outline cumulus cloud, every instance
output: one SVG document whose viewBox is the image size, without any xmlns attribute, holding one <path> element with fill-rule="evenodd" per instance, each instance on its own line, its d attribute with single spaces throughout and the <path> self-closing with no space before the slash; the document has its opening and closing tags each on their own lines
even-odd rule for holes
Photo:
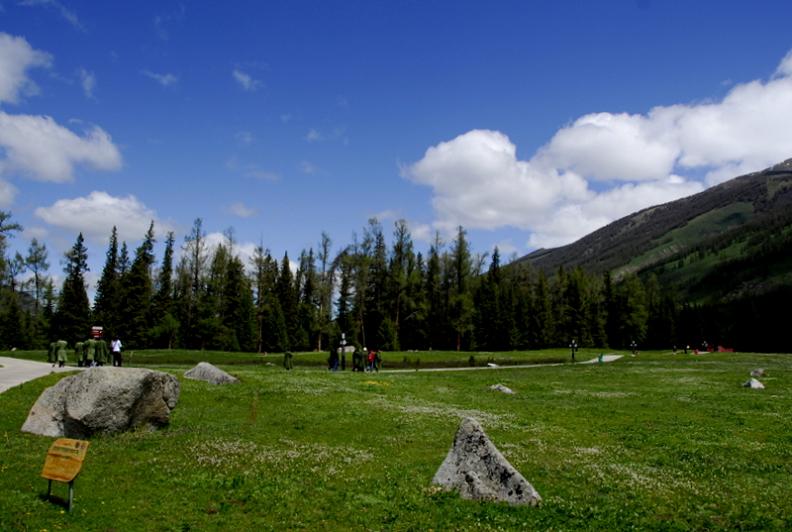
<svg viewBox="0 0 792 532">
<path fill-rule="evenodd" d="M 402 168 L 402 176 L 433 189 L 433 204 L 437 219 L 433 225 L 441 229 L 461 224 L 468 228 L 492 229 L 509 225 L 530 232 L 530 246 L 553 246 L 568 243 L 620 217 L 652 205 L 678 199 L 735 176 L 759 170 L 792 156 L 788 130 L 792 117 L 792 52 L 786 55 L 770 79 L 737 84 L 719 101 L 656 107 L 643 114 L 594 113 L 583 116 L 557 131 L 546 144 L 527 160 L 518 159 L 515 147 L 505 134 L 496 131 L 474 130 L 429 148 L 420 160 Z M 685 173 L 705 174 L 703 182 L 685 177 Z"/>
<path fill-rule="evenodd" d="M 253 208 L 247 206 L 241 202 L 236 202 L 229 207 L 229 211 L 236 216 L 243 218 L 249 218 L 254 216 L 257 214 L 257 210 Z"/>
<path fill-rule="evenodd" d="M 262 86 L 262 82 L 253 78 L 252 76 L 241 70 L 237 69 L 233 69 L 232 74 L 233 78 L 242 89 L 249 92 L 253 92 L 257 90 Z"/>
<path fill-rule="evenodd" d="M 154 221 L 157 234 L 163 234 L 173 229 L 169 224 L 160 220 L 155 213 L 132 195 L 117 197 L 102 191 L 93 191 L 88 196 L 69 199 L 60 199 L 50 206 L 35 208 L 35 215 L 46 223 L 59 228 L 66 229 L 74 233 L 81 232 L 88 238 L 102 242 L 110 233 L 113 226 L 117 227 L 119 240 L 135 241 L 141 239 L 149 228 L 150 222 Z"/>
<path fill-rule="evenodd" d="M 52 59 L 50 55 L 38 50 L 34 50 L 23 37 L 15 37 L 6 33 L 0 33 L 0 102 L 17 103 L 21 96 L 30 96 L 38 93 L 38 86 L 27 77 L 27 71 L 32 68 L 39 67 L 50 67 Z"/>
<path fill-rule="evenodd" d="M 112 141 L 110 135 L 98 126 L 91 127 L 81 136 L 56 123 L 50 116 L 10 115 L 0 111 L 0 145 L 5 153 L 0 158 L 0 174 L 18 172 L 38 180 L 56 182 L 67 182 L 73 179 L 74 166 L 81 164 L 100 170 L 115 170 L 120 168 L 122 159 L 119 151 Z"/>
<path fill-rule="evenodd" d="M 141 74 L 152 79 L 164 87 L 169 87 L 178 83 L 179 79 L 177 76 L 171 73 L 157 73 L 147 70 L 142 70 Z"/>
<path fill-rule="evenodd" d="M 251 260 L 255 253 L 255 249 L 257 245 L 251 242 L 238 242 L 234 241 L 232 247 L 232 254 L 240 258 L 245 268 L 250 268 Z M 219 232 L 213 232 L 206 234 L 205 240 L 209 253 L 213 253 L 220 244 L 226 248 L 230 245 L 226 234 Z"/>
<path fill-rule="evenodd" d="M 7 208 L 12 205 L 17 193 L 17 189 L 10 183 L 4 180 L 0 179 L 0 208 Z"/>
</svg>

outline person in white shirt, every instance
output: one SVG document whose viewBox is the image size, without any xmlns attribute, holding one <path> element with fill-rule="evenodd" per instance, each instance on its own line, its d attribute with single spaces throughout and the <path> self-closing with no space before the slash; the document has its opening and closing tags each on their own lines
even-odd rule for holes
<svg viewBox="0 0 792 532">
<path fill-rule="evenodd" d="M 121 353 L 122 345 L 120 340 L 116 337 L 111 343 L 111 347 L 113 362 L 113 366 L 122 367 L 122 351 Z"/>
</svg>

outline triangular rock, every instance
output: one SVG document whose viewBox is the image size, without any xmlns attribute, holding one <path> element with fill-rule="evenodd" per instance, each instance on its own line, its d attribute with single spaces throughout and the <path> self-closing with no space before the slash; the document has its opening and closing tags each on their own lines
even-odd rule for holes
<svg viewBox="0 0 792 532">
<path fill-rule="evenodd" d="M 765 389 L 765 387 L 761 382 L 754 378 L 749 379 L 751 380 L 745 382 L 742 387 L 745 387 L 753 389 Z"/>
<path fill-rule="evenodd" d="M 184 377 L 190 379 L 204 381 L 213 384 L 226 384 L 239 382 L 239 380 L 231 375 L 207 362 L 200 362 L 199 364 L 184 373 Z"/>
<path fill-rule="evenodd" d="M 493 500 L 507 502 L 514 505 L 528 505 L 535 506 L 541 501 L 541 497 L 533 487 L 503 456 L 491 442 L 477 421 L 472 418 L 465 418 L 460 425 L 451 449 L 432 480 L 433 483 L 451 489 L 457 489 L 463 498 L 475 500 Z"/>
</svg>

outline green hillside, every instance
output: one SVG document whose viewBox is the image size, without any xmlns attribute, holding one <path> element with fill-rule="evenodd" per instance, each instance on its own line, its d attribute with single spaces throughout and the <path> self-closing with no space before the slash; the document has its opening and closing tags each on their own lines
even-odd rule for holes
<svg viewBox="0 0 792 532">
<path fill-rule="evenodd" d="M 763 294 L 770 294 L 783 287 L 792 286 L 792 255 L 789 251 L 792 237 L 792 159 L 768 169 L 739 177 L 692 196 L 644 210 L 621 219 L 569 245 L 550 250 L 540 250 L 521 259 L 548 273 L 560 267 L 571 268 L 579 266 L 592 273 L 610 271 L 615 281 L 633 272 L 642 277 L 654 274 L 665 289 L 670 289 L 688 302 L 706 304 L 734 301 Z"/>
</svg>

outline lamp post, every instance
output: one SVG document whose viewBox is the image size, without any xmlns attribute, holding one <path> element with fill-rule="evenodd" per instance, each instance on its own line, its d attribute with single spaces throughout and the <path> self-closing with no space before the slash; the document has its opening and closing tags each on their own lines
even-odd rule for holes
<svg viewBox="0 0 792 532">
<path fill-rule="evenodd" d="M 345 368 L 346 363 L 345 358 L 345 348 L 346 344 L 345 333 L 341 333 L 341 339 L 339 343 L 341 353 L 339 354 L 339 358 L 342 362 L 342 370 L 346 369 Z M 337 369 L 337 365 L 336 368 L 334 369 Z"/>
<path fill-rule="evenodd" d="M 575 355 L 578 349 L 578 345 L 575 339 L 573 339 L 570 344 L 571 354 L 573 364 L 575 361 L 576 363 L 576 359 Z"/>
</svg>

